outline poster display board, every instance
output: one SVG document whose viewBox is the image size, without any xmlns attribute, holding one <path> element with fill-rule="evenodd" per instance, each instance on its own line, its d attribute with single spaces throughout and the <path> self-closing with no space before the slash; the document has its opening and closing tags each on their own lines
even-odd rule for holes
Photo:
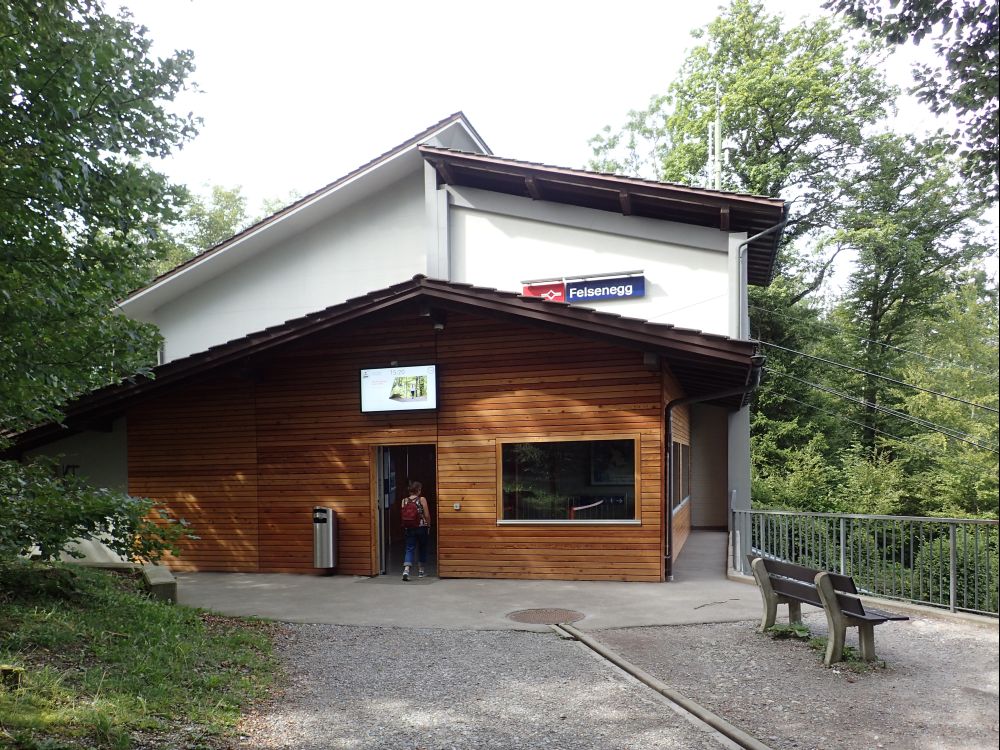
<svg viewBox="0 0 1000 750">
<path fill-rule="evenodd" d="M 437 409 L 436 365 L 421 365 L 416 366 L 369 369 L 361 369 L 360 376 L 361 413 L 425 410 Z"/>
</svg>

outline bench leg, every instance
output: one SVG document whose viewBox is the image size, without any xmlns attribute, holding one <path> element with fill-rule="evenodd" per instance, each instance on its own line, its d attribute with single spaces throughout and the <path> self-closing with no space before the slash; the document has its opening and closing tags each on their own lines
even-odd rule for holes
<svg viewBox="0 0 1000 750">
<path fill-rule="evenodd" d="M 758 632 L 763 633 L 775 624 L 777 611 L 777 604 L 776 600 L 767 598 L 765 595 L 763 601 L 764 610 Z"/>
<path fill-rule="evenodd" d="M 816 575 L 815 582 L 817 592 L 822 602 L 828 625 L 828 642 L 823 665 L 828 666 L 842 659 L 846 635 L 847 621 L 840 607 L 828 573 L 822 571 Z"/>
<path fill-rule="evenodd" d="M 801 603 L 796 601 L 788 601 L 788 618 L 790 624 L 802 624 Z"/>
<path fill-rule="evenodd" d="M 874 645 L 874 624 L 868 623 L 859 625 L 859 637 L 861 656 L 864 661 L 876 661 Z"/>
<path fill-rule="evenodd" d="M 827 666 L 842 660 L 846 636 L 846 627 L 838 627 L 832 623 L 828 623 L 830 624 L 828 640 L 826 652 L 824 658 L 824 665 Z"/>
<path fill-rule="evenodd" d="M 758 632 L 763 633 L 775 624 L 778 603 L 777 597 L 772 588 L 762 559 L 758 558 L 752 561 L 752 570 L 762 598 L 763 610 L 762 619 Z"/>
</svg>

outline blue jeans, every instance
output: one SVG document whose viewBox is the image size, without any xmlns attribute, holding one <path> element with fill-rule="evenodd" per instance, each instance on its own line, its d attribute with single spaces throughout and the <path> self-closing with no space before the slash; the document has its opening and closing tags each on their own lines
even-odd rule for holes
<svg viewBox="0 0 1000 750">
<path fill-rule="evenodd" d="M 422 567 L 427 561 L 427 556 L 429 532 L 429 527 L 423 525 L 422 527 L 410 528 L 405 528 L 405 539 L 406 543 L 404 561 L 404 565 L 408 566 L 413 563 L 415 552 L 419 546 L 419 561 Z"/>
</svg>

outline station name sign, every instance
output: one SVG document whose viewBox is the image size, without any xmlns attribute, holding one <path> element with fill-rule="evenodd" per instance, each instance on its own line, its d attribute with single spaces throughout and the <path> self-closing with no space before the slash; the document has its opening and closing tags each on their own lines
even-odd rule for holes
<svg viewBox="0 0 1000 750">
<path fill-rule="evenodd" d="M 582 303 L 611 300 L 645 297 L 645 277 L 641 274 L 624 276 L 530 283 L 523 286 L 523 296 L 538 297 L 555 302 Z"/>
</svg>

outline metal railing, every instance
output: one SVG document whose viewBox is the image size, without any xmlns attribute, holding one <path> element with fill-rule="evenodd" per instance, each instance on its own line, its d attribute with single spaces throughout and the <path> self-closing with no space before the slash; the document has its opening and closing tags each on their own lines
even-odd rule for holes
<svg viewBox="0 0 1000 750">
<path fill-rule="evenodd" d="M 822 513 L 769 510 L 734 510 L 732 531 L 733 564 L 740 572 L 751 574 L 746 556 L 751 553 L 852 576 L 862 593 L 878 597 L 997 617 L 1000 594 L 998 567 L 998 520 Z"/>
</svg>

